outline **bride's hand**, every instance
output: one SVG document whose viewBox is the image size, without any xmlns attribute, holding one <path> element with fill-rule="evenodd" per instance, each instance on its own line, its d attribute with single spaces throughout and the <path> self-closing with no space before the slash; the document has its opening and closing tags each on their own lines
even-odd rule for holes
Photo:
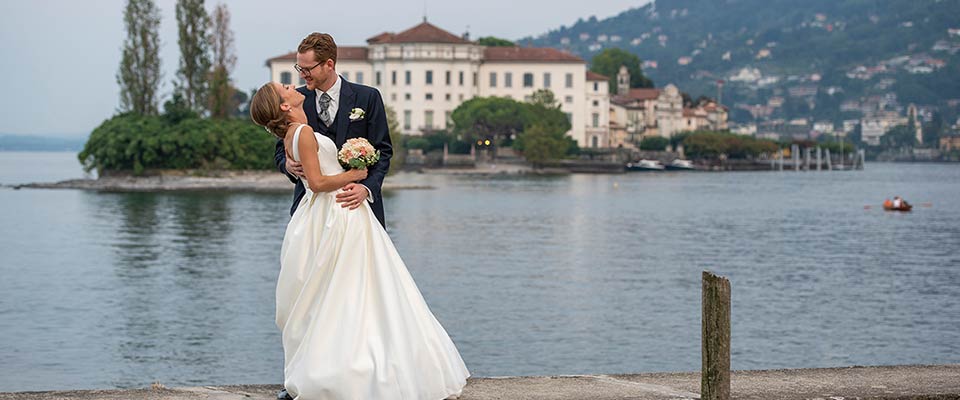
<svg viewBox="0 0 960 400">
<path fill-rule="evenodd" d="M 366 169 L 352 169 L 347 172 L 350 176 L 351 181 L 359 181 L 365 179 L 368 175 L 368 170 Z"/>
</svg>

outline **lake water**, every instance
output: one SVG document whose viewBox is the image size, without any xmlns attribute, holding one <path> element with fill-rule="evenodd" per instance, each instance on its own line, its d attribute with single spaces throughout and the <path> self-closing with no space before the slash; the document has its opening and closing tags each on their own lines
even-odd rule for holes
<svg viewBox="0 0 960 400">
<path fill-rule="evenodd" d="M 391 179 L 435 186 L 435 190 L 398 191 L 385 198 L 389 231 L 435 315 L 450 333 L 475 376 L 694 371 L 700 368 L 700 275 L 705 268 L 728 277 L 732 284 L 732 367 L 754 369 L 960 362 L 960 164 L 873 164 L 854 172 L 780 172 L 682 173 L 484 178 L 410 174 Z M 157 380 L 168 386 L 282 382 L 282 348 L 274 321 L 274 287 L 290 195 L 254 193 L 104 193 L 0 188 L 0 391 L 127 387 L 141 387 Z M 0 153 L 0 184 L 58 180 L 84 176 L 73 153 Z M 882 199 L 898 194 L 918 206 L 909 215 L 880 211 Z"/>
</svg>

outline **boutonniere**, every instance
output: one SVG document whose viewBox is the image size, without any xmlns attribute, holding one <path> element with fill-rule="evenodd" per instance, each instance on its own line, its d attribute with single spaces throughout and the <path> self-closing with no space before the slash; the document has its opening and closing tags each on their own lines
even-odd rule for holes
<svg viewBox="0 0 960 400">
<path fill-rule="evenodd" d="M 350 113 L 349 117 L 350 121 L 356 121 L 364 118 L 365 114 L 364 110 L 360 108 L 353 108 Z"/>
</svg>

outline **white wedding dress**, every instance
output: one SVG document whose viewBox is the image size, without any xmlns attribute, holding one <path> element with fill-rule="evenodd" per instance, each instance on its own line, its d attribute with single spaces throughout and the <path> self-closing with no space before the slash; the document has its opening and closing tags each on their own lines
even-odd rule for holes
<svg viewBox="0 0 960 400">
<path fill-rule="evenodd" d="M 389 237 L 366 202 L 354 210 L 343 208 L 335 202 L 335 192 L 312 193 L 308 189 L 288 224 L 281 251 L 281 265 L 276 294 L 276 324 L 281 329 L 285 361 L 284 386 L 296 400 L 326 400 L 339 399 L 362 400 L 439 400 L 461 393 L 469 373 L 451 339 L 432 314 Z M 320 167 L 323 175 L 335 175 L 344 171 L 337 160 L 337 146 L 326 136 L 314 133 L 318 142 Z M 296 130 L 292 155 L 299 162 L 298 141 L 302 126 Z"/>
</svg>

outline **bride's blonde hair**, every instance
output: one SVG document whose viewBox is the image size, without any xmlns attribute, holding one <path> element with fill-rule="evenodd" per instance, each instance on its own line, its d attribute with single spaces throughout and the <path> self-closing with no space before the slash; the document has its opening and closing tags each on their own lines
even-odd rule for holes
<svg viewBox="0 0 960 400">
<path fill-rule="evenodd" d="M 253 121 L 258 125 L 263 127 L 270 133 L 280 139 L 285 137 L 289 124 L 287 117 L 287 113 L 281 109 L 282 99 L 274 84 L 271 82 L 265 84 L 255 93 L 250 102 L 250 114 Z"/>
</svg>

